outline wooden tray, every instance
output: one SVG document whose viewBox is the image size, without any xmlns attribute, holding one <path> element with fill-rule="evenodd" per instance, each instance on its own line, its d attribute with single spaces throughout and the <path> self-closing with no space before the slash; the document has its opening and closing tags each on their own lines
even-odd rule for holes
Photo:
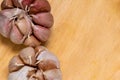
<svg viewBox="0 0 120 80">
<path fill-rule="evenodd" d="M 120 80 L 120 0 L 49 0 L 52 6 L 52 12 L 54 16 L 55 19 L 55 23 L 52 29 L 52 34 L 49 40 L 46 45 L 50 51 L 55 53 L 59 59 L 61 63 L 61 67 L 63 74 L 63 80 Z M 11 41 L 0 36 L 0 80 L 7 80 L 8 72 L 8 68 L 7 68 L 9 60 L 15 55 L 17 55 L 19 51 L 23 48 L 23 46 L 13 44 Z M 0 0 L 1 3 L 2 0 Z"/>
</svg>

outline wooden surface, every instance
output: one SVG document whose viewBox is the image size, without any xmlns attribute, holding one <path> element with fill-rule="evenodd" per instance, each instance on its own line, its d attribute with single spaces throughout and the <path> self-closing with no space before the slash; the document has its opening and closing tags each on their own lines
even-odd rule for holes
<svg viewBox="0 0 120 80">
<path fill-rule="evenodd" d="M 59 59 L 61 63 L 61 67 L 63 75 L 63 80 L 120 80 L 120 0 L 49 0 L 51 4 L 52 8 L 52 12 L 54 16 L 55 20 L 55 23 L 52 29 L 52 34 L 49 40 L 46 45 L 50 51 L 55 53 Z M 16 45 L 11 42 L 7 39 L 6 39 L 1 36 L 0 37 L 0 80 L 7 80 L 8 72 L 7 68 L 9 60 L 20 51 L 23 47 L 23 46 Z"/>
</svg>

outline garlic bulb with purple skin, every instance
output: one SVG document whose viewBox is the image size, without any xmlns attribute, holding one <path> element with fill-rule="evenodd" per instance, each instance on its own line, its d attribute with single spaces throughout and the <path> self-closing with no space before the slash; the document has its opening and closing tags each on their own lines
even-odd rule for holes
<svg viewBox="0 0 120 80">
<path fill-rule="evenodd" d="M 10 38 L 11 41 L 16 44 L 23 44 L 25 45 L 34 47 L 39 45 L 47 41 L 49 37 L 51 32 L 50 29 L 53 25 L 53 23 L 54 23 L 52 14 L 50 13 L 51 9 L 49 2 L 46 0 L 3 0 L 2 4 L 1 5 L 2 11 L 0 11 L 0 34 L 7 38 Z"/>
<path fill-rule="evenodd" d="M 13 57 L 10 62 L 9 65 L 9 75 L 8 80 L 62 80 L 62 76 L 60 68 L 60 64 L 56 56 L 48 51 L 45 47 L 41 46 L 40 46 L 35 49 L 31 47 L 28 47 L 22 50 L 19 55 Z"/>
</svg>

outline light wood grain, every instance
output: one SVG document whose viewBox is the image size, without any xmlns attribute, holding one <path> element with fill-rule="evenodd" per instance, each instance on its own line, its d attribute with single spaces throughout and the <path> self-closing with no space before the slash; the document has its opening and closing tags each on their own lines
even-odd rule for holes
<svg viewBox="0 0 120 80">
<path fill-rule="evenodd" d="M 49 40 L 46 45 L 50 51 L 55 53 L 59 59 L 61 63 L 61 65 L 63 76 L 63 80 L 120 80 L 120 0 L 49 0 L 52 7 L 52 12 L 54 16 L 55 20 L 55 23 L 52 29 L 52 34 Z M 1 36 L 0 37 L 0 80 L 7 80 L 8 72 L 7 68 L 9 60 L 10 60 L 12 56 L 16 55 L 23 47 L 23 46 L 16 45 L 11 42 L 7 39 L 6 39 Z"/>
</svg>

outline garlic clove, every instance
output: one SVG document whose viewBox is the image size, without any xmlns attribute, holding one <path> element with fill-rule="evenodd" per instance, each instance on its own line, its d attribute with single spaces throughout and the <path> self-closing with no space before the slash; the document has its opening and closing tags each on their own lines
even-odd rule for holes
<svg viewBox="0 0 120 80">
<path fill-rule="evenodd" d="M 35 69 L 30 71 L 29 71 L 27 76 L 29 79 L 35 77 L 35 76 L 37 69 Z"/>
<path fill-rule="evenodd" d="M 62 80 L 62 75 L 60 70 L 58 69 L 54 69 L 46 71 L 43 73 L 44 75 L 45 80 Z"/>
<path fill-rule="evenodd" d="M 15 7 L 21 8 L 21 1 L 23 0 L 12 0 Z"/>
<path fill-rule="evenodd" d="M 43 46 L 38 46 L 34 48 L 36 49 L 35 50 L 36 54 L 35 53 L 36 57 L 41 54 L 42 50 L 43 51 L 48 49 Z M 38 60 L 38 62 L 39 62 L 39 61 Z M 36 64 L 37 64 L 37 63 L 36 62 Z"/>
<path fill-rule="evenodd" d="M 16 25 L 13 25 L 10 33 L 10 38 L 13 43 L 18 44 L 22 44 L 24 40 L 23 41 L 23 36 L 18 29 Z"/>
<path fill-rule="evenodd" d="M 33 47 L 38 46 L 41 44 L 40 41 L 39 41 L 33 36 L 28 36 L 25 41 L 24 44 L 24 45 Z"/>
<path fill-rule="evenodd" d="M 34 0 L 22 0 L 22 4 L 24 8 L 27 6 L 29 7 L 30 5 Z"/>
<path fill-rule="evenodd" d="M 4 37 L 8 38 L 10 33 L 11 28 L 11 24 L 8 18 L 5 16 L 1 14 L 0 15 L 0 32 Z"/>
<path fill-rule="evenodd" d="M 18 70 L 22 68 L 24 65 L 20 58 L 18 56 L 14 56 L 9 63 L 9 72 L 13 72 Z"/>
<path fill-rule="evenodd" d="M 0 15 L 1 14 L 5 16 L 10 20 L 15 19 L 13 18 L 17 16 L 22 13 L 23 13 L 23 10 L 22 10 L 18 8 L 13 8 L 15 9 L 7 9 L 0 11 Z"/>
<path fill-rule="evenodd" d="M 56 69 L 60 68 L 60 64 L 56 56 L 48 51 L 46 50 L 42 51 L 37 57 L 38 63 L 37 61 L 38 65 L 38 68 L 43 70 L 44 71 L 52 69 Z"/>
<path fill-rule="evenodd" d="M 52 14 L 49 12 L 45 13 L 40 13 L 33 15 L 32 14 L 32 18 L 35 23 L 45 27 L 48 27 L 49 28 L 53 26 L 53 22 L 54 23 Z"/>
<path fill-rule="evenodd" d="M 42 42 L 44 42 L 48 40 L 50 34 L 50 30 L 46 28 L 36 25 L 33 25 L 33 32 L 36 37 Z"/>
<path fill-rule="evenodd" d="M 19 70 L 15 72 L 10 73 L 8 77 L 8 80 L 29 80 L 29 78 L 27 76 L 30 70 L 31 72 L 32 70 L 36 69 L 28 66 L 25 66 Z"/>
<path fill-rule="evenodd" d="M 38 56 L 42 51 L 47 50 L 47 48 L 43 46 L 37 46 L 36 48 L 35 46 L 36 56 Z"/>
<path fill-rule="evenodd" d="M 18 19 L 16 22 L 16 24 L 18 27 L 21 33 L 25 35 L 26 35 L 27 33 L 28 35 L 31 30 L 30 26 L 29 28 L 30 24 L 31 23 L 28 23 L 23 17 L 22 19 Z"/>
<path fill-rule="evenodd" d="M 46 0 L 36 0 L 33 2 L 34 3 L 30 5 L 30 13 L 35 14 L 35 13 L 44 12 L 49 12 L 51 9 L 49 2 Z"/>
<path fill-rule="evenodd" d="M 24 9 L 26 8 L 27 5 L 27 7 L 34 1 L 32 0 L 13 0 L 14 5 L 17 7 Z"/>
<path fill-rule="evenodd" d="M 12 0 L 3 0 L 3 2 L 1 4 L 1 8 L 4 9 L 9 9 L 14 7 L 13 4 Z"/>
<path fill-rule="evenodd" d="M 38 70 L 36 73 L 35 77 L 39 80 L 44 80 L 43 73 L 42 71 Z"/>
<path fill-rule="evenodd" d="M 24 63 L 30 65 L 34 66 L 36 61 L 35 54 L 35 52 L 33 48 L 32 47 L 28 47 L 24 49 L 19 53 L 21 54 L 19 54 L 21 59 L 22 59 Z"/>
</svg>

